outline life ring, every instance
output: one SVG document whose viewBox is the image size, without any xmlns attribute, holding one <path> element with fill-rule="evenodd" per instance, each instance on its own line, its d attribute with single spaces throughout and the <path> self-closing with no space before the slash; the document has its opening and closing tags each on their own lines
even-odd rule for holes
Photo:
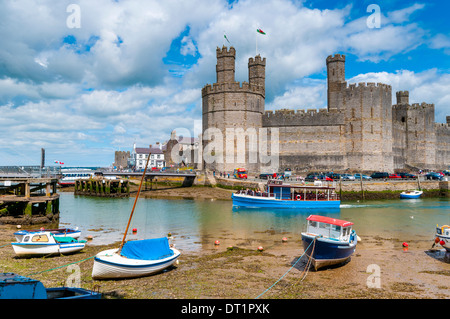
<svg viewBox="0 0 450 319">
<path fill-rule="evenodd" d="M 301 195 L 296 195 L 296 200 L 300 200 L 301 199 Z"/>
<path fill-rule="evenodd" d="M 443 236 L 444 232 L 445 227 L 446 228 L 450 228 L 450 226 L 449 225 L 445 225 L 441 227 L 441 233 Z"/>
</svg>

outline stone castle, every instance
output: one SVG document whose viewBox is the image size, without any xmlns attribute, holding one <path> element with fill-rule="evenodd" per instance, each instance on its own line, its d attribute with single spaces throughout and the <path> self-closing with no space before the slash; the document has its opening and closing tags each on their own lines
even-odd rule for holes
<svg viewBox="0 0 450 319">
<path fill-rule="evenodd" d="M 435 123 L 435 115 L 434 104 L 409 104 L 409 92 L 401 91 L 396 93 L 397 104 L 392 105 L 392 89 L 390 85 L 379 83 L 368 83 L 348 84 L 345 78 L 345 55 L 337 54 L 326 59 L 327 71 L 327 97 L 328 105 L 326 109 L 289 110 L 265 111 L 265 73 L 266 59 L 258 56 L 248 59 L 248 82 L 235 82 L 235 60 L 236 52 L 234 47 L 217 48 L 216 83 L 207 85 L 202 89 L 203 131 L 203 144 L 215 141 L 216 148 L 204 148 L 204 155 L 210 155 L 216 160 L 202 163 L 205 169 L 229 172 L 238 167 L 244 167 L 254 174 L 266 169 L 259 159 L 255 162 L 252 152 L 256 152 L 255 144 L 259 141 L 247 134 L 243 141 L 228 133 L 244 129 L 244 133 L 267 131 L 278 133 L 278 167 L 271 167 L 272 170 L 290 168 L 295 171 L 353 171 L 364 172 L 383 171 L 390 172 L 406 170 L 436 170 L 447 169 L 450 164 L 450 116 L 446 117 L 447 123 Z M 214 129 L 222 134 L 211 135 L 208 129 Z M 274 146 L 272 142 L 267 146 L 270 154 L 270 148 Z M 239 157 L 239 152 L 243 152 L 244 156 Z"/>
</svg>

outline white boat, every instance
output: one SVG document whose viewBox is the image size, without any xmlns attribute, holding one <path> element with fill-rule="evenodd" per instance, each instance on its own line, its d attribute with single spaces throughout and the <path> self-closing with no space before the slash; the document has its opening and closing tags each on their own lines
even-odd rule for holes
<svg viewBox="0 0 450 319">
<path fill-rule="evenodd" d="M 21 230 L 14 233 L 15 239 L 19 242 L 21 242 L 24 236 L 31 234 L 29 233 L 34 233 L 38 232 L 45 231 L 51 232 L 54 236 L 61 237 L 71 237 L 75 239 L 79 238 L 81 234 L 81 232 L 78 228 L 73 229 L 69 228 L 47 229 L 42 228 L 39 230 Z"/>
<path fill-rule="evenodd" d="M 413 190 L 411 191 L 405 191 L 400 194 L 400 198 L 403 199 L 413 199 L 420 198 L 420 197 L 423 193 L 423 191 L 417 190 Z"/>
<path fill-rule="evenodd" d="M 181 253 L 174 248 L 170 248 L 167 237 L 153 239 L 132 241 L 127 241 L 119 254 L 119 249 L 112 249 L 100 252 L 94 257 L 94 265 L 92 273 L 92 278 L 97 279 L 128 278 L 147 276 L 159 272 L 174 264 Z"/>
<path fill-rule="evenodd" d="M 85 247 L 86 241 L 84 240 L 77 240 L 71 237 L 54 236 L 50 231 L 38 231 L 36 232 L 30 232 L 29 234 L 16 238 L 17 242 L 11 243 L 16 255 L 21 256 L 42 255 L 63 254 L 67 254 L 77 252 L 81 250 Z"/>
<path fill-rule="evenodd" d="M 106 250 L 99 253 L 94 257 L 94 264 L 92 274 L 92 279 L 115 279 L 139 277 L 150 275 L 162 271 L 175 263 L 180 254 L 178 250 L 170 246 L 167 237 L 151 239 L 130 241 L 126 242 L 125 241 L 139 195 L 149 162 L 150 156 L 148 156 L 147 161 L 135 199 L 128 222 L 120 247 L 117 249 Z"/>
<path fill-rule="evenodd" d="M 63 187 L 66 186 L 71 186 L 75 185 L 75 181 L 81 179 L 89 179 L 94 177 L 96 172 L 90 169 L 61 169 L 62 177 L 59 181 L 58 184 Z"/>
<path fill-rule="evenodd" d="M 439 243 L 447 252 L 450 252 L 450 226 L 448 225 L 438 226 L 437 224 L 436 229 L 436 233 L 435 244 Z"/>
</svg>

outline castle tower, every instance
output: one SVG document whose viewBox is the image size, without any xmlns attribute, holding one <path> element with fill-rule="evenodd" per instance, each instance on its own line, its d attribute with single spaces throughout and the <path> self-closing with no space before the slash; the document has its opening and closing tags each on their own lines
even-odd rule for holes
<svg viewBox="0 0 450 319">
<path fill-rule="evenodd" d="M 397 92 L 396 93 L 397 105 L 409 105 L 409 91 L 399 91 Z"/>
<path fill-rule="evenodd" d="M 345 78 L 345 55 L 336 54 L 333 56 L 328 56 L 326 60 L 327 68 L 327 75 L 328 93 L 327 97 L 328 103 L 328 110 L 333 109 L 340 109 L 343 107 L 342 98 L 342 94 L 347 85 Z"/>
<path fill-rule="evenodd" d="M 234 80 L 235 68 L 235 48 L 217 48 L 217 63 L 216 67 L 217 83 L 206 85 L 202 90 L 202 106 L 203 168 L 220 172 L 232 173 L 235 168 L 244 167 L 251 173 L 259 173 L 258 147 L 258 136 L 259 130 L 262 126 L 262 116 L 264 112 L 265 92 L 265 67 L 266 59 L 259 56 L 249 59 L 249 82 L 238 83 Z"/>
<path fill-rule="evenodd" d="M 231 83 L 235 82 L 235 51 L 234 47 L 230 47 L 229 51 L 224 45 L 221 50 L 218 46 L 216 50 L 217 60 L 216 70 L 217 78 L 217 83 Z"/>
<path fill-rule="evenodd" d="M 256 85 L 261 88 L 265 90 L 265 72 L 266 58 L 262 59 L 260 55 L 257 55 L 254 59 L 250 58 L 248 63 L 249 79 L 249 84 L 252 85 Z"/>
</svg>

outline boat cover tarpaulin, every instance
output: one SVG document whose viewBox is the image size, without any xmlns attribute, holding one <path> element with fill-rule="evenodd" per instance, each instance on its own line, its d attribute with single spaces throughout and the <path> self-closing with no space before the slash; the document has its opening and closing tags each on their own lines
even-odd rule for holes
<svg viewBox="0 0 450 319">
<path fill-rule="evenodd" d="M 121 254 L 123 256 L 131 259 L 148 260 L 154 260 L 163 259 L 168 257 L 174 254 L 172 250 L 170 249 L 168 239 L 166 236 L 161 238 L 149 239 L 143 240 L 129 241 L 125 243 L 122 249 Z"/>
</svg>

